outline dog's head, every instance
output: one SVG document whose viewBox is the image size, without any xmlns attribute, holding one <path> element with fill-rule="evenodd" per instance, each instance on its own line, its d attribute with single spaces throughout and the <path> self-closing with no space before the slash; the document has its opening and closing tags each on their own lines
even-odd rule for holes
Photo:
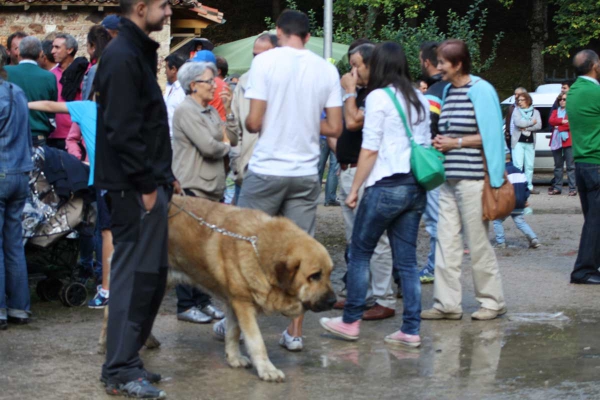
<svg viewBox="0 0 600 400">
<path fill-rule="evenodd" d="M 287 256 L 276 267 L 277 280 L 281 288 L 289 295 L 296 297 L 302 304 L 305 310 L 316 312 L 331 310 L 336 300 L 336 296 L 331 285 L 330 277 L 333 269 L 333 263 L 326 249 L 311 237 L 310 240 L 300 240 L 290 247 Z"/>
</svg>

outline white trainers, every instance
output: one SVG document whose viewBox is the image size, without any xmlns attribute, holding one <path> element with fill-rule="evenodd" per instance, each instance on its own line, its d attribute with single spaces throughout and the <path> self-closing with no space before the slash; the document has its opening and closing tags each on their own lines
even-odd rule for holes
<svg viewBox="0 0 600 400">
<path fill-rule="evenodd" d="M 297 351 L 301 351 L 303 348 L 303 342 L 302 337 L 294 337 L 288 334 L 287 329 L 285 329 L 280 339 L 279 344 L 283 347 L 290 351 L 296 352 Z"/>
</svg>

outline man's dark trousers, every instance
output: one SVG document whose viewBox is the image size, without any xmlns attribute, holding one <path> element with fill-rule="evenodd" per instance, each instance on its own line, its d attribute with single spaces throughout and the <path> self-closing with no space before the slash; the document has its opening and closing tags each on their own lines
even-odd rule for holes
<svg viewBox="0 0 600 400">
<path fill-rule="evenodd" d="M 579 251 L 571 277 L 572 282 L 584 281 L 592 275 L 599 276 L 598 268 L 600 265 L 600 164 L 582 163 L 576 163 L 576 181 L 578 189 L 584 217 L 584 223 L 581 235 Z"/>
<path fill-rule="evenodd" d="M 124 383 L 143 377 L 143 364 L 139 356 L 139 351 L 149 336 L 165 291 L 168 265 L 168 204 L 170 193 L 163 187 L 158 187 L 156 204 L 150 212 L 146 212 L 140 194 L 135 191 L 108 192 L 111 210 L 113 240 L 115 249 L 111 265 L 111 293 L 107 334 L 107 352 L 102 374 L 111 383 Z"/>
</svg>

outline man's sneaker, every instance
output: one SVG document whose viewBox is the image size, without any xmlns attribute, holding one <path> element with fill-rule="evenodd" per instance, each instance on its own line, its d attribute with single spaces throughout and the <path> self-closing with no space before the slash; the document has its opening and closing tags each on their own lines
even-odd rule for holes
<svg viewBox="0 0 600 400">
<path fill-rule="evenodd" d="M 167 396 L 165 391 L 156 388 L 147 380 L 143 378 L 138 379 L 124 384 L 107 384 L 106 389 L 106 393 L 110 395 L 118 395 L 132 398 L 151 399 L 166 399 Z"/>
<path fill-rule="evenodd" d="M 290 351 L 301 351 L 303 348 L 303 344 L 302 337 L 294 337 L 289 334 L 286 329 L 283 333 L 280 339 L 279 344 L 283 347 Z"/>
<path fill-rule="evenodd" d="M 320 325 L 326 330 L 335 336 L 347 340 L 351 341 L 355 341 L 359 339 L 360 325 L 360 319 L 350 324 L 344 323 L 342 317 L 337 317 L 335 318 L 320 318 Z"/>
<path fill-rule="evenodd" d="M 151 384 L 155 384 L 161 381 L 162 377 L 160 374 L 154 373 L 151 372 L 144 369 L 142 373 L 142 378 L 146 380 Z M 100 382 L 101 382 L 106 386 L 108 381 L 106 377 L 102 376 L 100 378 Z"/>
<path fill-rule="evenodd" d="M 493 245 L 493 248 L 498 249 L 503 249 L 507 248 L 507 246 L 506 242 L 498 243 L 498 242 Z"/>
<path fill-rule="evenodd" d="M 209 323 L 213 320 L 211 316 L 205 314 L 196 307 L 193 307 L 182 313 L 177 313 L 177 320 L 201 324 Z"/>
<path fill-rule="evenodd" d="M 441 320 L 445 319 L 450 320 L 460 320 L 462 317 L 462 313 L 446 313 L 434 308 L 430 308 L 432 309 L 425 310 L 421 312 L 421 319 L 426 320 Z"/>
<path fill-rule="evenodd" d="M 219 320 L 225 318 L 225 314 L 220 310 L 214 306 L 209 304 L 201 309 L 200 311 L 205 314 L 210 316 L 214 319 L 218 319 Z"/>
<path fill-rule="evenodd" d="M 421 284 L 429 284 L 434 282 L 434 275 L 430 269 L 426 267 L 420 271 L 419 275 L 419 279 Z"/>
<path fill-rule="evenodd" d="M 474 320 L 491 320 L 496 318 L 507 313 L 506 307 L 499 310 L 492 310 L 487 308 L 481 307 L 480 308 L 480 309 L 472 314 L 471 317 Z"/>
<path fill-rule="evenodd" d="M 213 325 L 213 331 L 215 338 L 221 341 L 225 341 L 226 329 L 226 318 L 223 318 L 223 319 L 219 321 Z M 240 342 L 243 341 L 243 333 L 241 333 L 240 336 Z"/>
<path fill-rule="evenodd" d="M 105 308 L 108 303 L 109 298 L 105 296 L 105 292 L 100 285 L 99 287 L 98 285 L 96 294 L 88 303 L 88 307 L 91 309 L 101 309 Z"/>
<path fill-rule="evenodd" d="M 392 334 L 386 336 L 384 340 L 386 343 L 395 344 L 399 344 L 415 348 L 421 346 L 421 340 L 419 335 L 415 335 L 405 334 L 400 330 Z"/>
<path fill-rule="evenodd" d="M 541 245 L 541 244 L 537 238 L 530 240 L 530 246 L 528 247 L 535 249 L 539 248 Z"/>
</svg>

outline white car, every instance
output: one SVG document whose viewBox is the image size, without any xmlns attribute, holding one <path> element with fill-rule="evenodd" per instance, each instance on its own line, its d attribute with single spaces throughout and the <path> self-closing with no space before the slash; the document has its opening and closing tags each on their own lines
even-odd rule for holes
<svg viewBox="0 0 600 400">
<path fill-rule="evenodd" d="M 533 105 L 540 113 L 542 121 L 542 129 L 536 133 L 534 171 L 539 172 L 550 172 L 554 170 L 554 161 L 549 143 L 551 138 L 552 128 L 548 122 L 551 113 L 551 109 L 556 99 L 560 93 L 561 88 L 561 84 L 546 84 L 538 87 L 535 92 L 529 92 L 533 101 Z M 505 116 L 509 106 L 514 104 L 514 95 L 501 102 L 503 113 Z"/>
</svg>

